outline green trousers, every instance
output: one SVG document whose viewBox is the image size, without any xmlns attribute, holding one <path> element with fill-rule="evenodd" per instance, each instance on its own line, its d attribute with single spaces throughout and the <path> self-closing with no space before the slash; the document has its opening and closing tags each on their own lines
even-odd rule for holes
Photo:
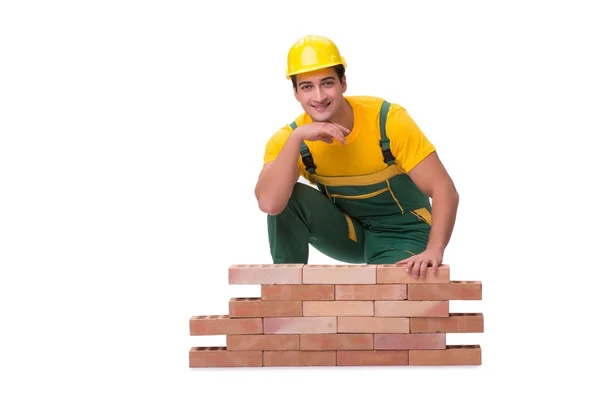
<svg viewBox="0 0 600 400">
<path fill-rule="evenodd" d="M 267 221 L 270 251 L 274 263 L 308 263 L 310 245 L 327 256 L 342 263 L 361 264 L 392 264 L 421 252 L 425 249 L 429 237 L 430 225 L 410 212 L 404 213 L 398 212 L 397 216 L 377 220 L 372 223 L 362 217 L 360 223 L 346 214 L 324 194 L 309 185 L 297 182 L 287 206 L 282 213 L 275 216 L 269 214 Z"/>
</svg>

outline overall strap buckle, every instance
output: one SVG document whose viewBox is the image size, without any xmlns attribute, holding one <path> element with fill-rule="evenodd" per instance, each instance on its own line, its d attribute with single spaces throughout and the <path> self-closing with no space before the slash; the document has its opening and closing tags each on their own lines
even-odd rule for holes
<svg viewBox="0 0 600 400">
<path fill-rule="evenodd" d="M 387 116 L 391 105 L 390 103 L 384 100 L 381 107 L 379 122 L 380 132 L 381 137 L 380 142 L 380 146 L 382 150 L 383 159 L 386 164 L 391 165 L 395 163 L 395 158 L 390 148 L 390 142 L 387 136 L 386 129 Z"/>
</svg>

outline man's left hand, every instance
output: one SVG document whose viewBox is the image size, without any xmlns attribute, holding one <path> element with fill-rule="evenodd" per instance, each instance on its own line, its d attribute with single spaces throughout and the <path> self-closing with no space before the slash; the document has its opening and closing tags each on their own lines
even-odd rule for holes
<svg viewBox="0 0 600 400">
<path fill-rule="evenodd" d="M 443 258 L 443 251 L 431 249 L 427 249 L 421 253 L 412 256 L 406 259 L 397 262 L 396 266 L 405 266 L 407 272 L 415 278 L 425 278 L 428 266 L 433 268 L 433 273 L 436 274 L 439 266 L 442 264 Z"/>
</svg>

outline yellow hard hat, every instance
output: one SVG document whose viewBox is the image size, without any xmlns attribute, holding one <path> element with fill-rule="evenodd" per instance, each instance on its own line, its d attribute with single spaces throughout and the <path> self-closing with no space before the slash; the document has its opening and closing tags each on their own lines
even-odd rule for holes
<svg viewBox="0 0 600 400">
<path fill-rule="evenodd" d="M 308 35 L 295 43 L 290 49 L 288 53 L 288 64 L 286 74 L 287 80 L 293 75 L 329 67 L 341 64 L 346 67 L 345 59 L 341 56 L 337 47 L 330 39 L 320 36 L 312 35 Z"/>
</svg>

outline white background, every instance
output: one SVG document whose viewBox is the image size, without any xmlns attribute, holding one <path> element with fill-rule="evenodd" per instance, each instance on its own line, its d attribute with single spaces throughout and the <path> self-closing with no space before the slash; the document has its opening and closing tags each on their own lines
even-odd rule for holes
<svg viewBox="0 0 600 400">
<path fill-rule="evenodd" d="M 0 381 L 0 398 L 123 399 L 205 399 L 232 394 L 237 399 L 365 398 L 380 389 L 377 398 L 486 398 L 498 394 L 571 394 L 581 399 L 594 397 L 578 393 L 594 381 L 589 375 L 597 362 L 597 334 L 586 326 L 596 321 L 597 234 L 597 162 L 594 156 L 599 128 L 599 24 L 591 1 L 451 1 L 368 1 L 350 5 L 340 1 L 267 2 L 129 1 L 5 1 L 0 7 Z M 482 280 L 484 301 L 452 303 L 451 311 L 484 312 L 485 334 L 449 335 L 449 343 L 479 343 L 483 350 L 483 367 L 188 369 L 189 347 L 224 343 L 224 337 L 189 337 L 190 316 L 227 313 L 229 297 L 259 295 L 259 287 L 228 286 L 227 271 L 232 263 L 270 263 L 265 216 L 257 208 L 253 192 L 268 137 L 302 111 L 284 75 L 288 46 L 307 33 L 333 38 L 348 62 L 348 94 L 376 95 L 403 105 L 436 146 L 462 197 L 456 227 L 444 261 L 450 265 L 453 279 Z M 310 263 L 336 263 L 319 253 L 312 252 Z"/>
</svg>

